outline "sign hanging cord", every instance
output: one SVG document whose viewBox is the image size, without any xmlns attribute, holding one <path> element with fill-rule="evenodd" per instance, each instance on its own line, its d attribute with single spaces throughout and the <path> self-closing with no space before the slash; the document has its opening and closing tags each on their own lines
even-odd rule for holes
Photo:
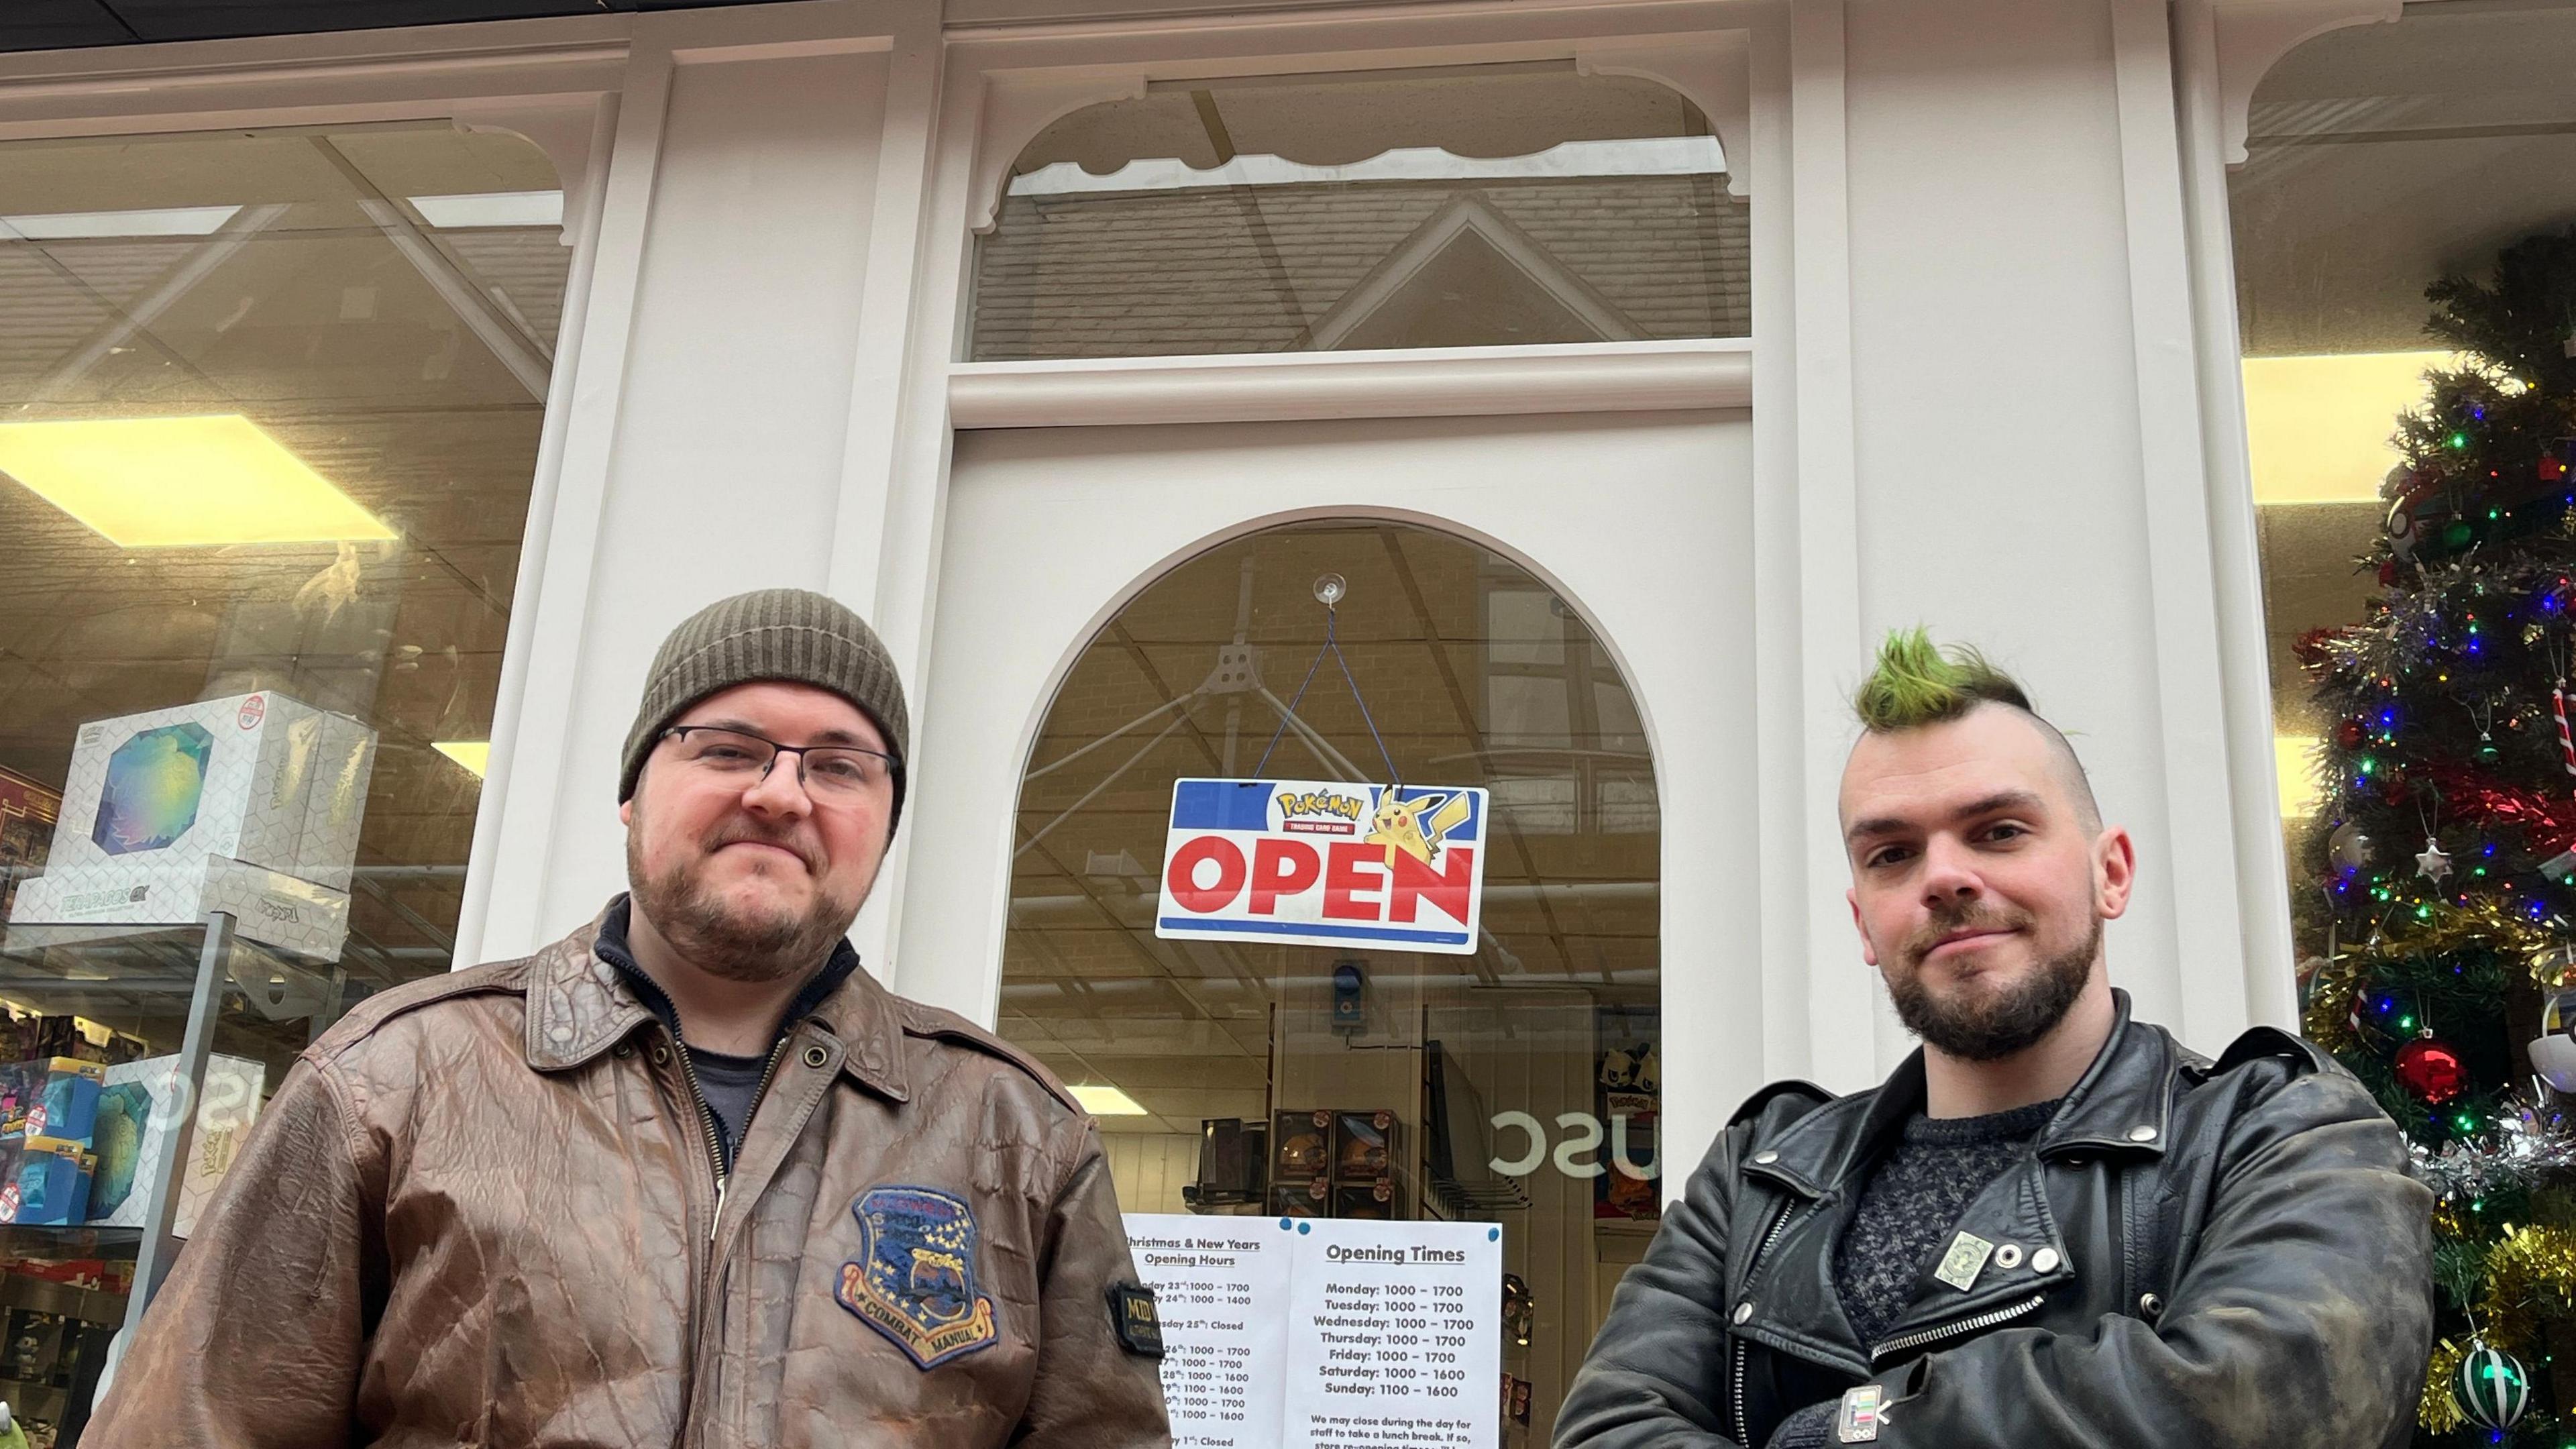
<svg viewBox="0 0 2576 1449">
<path fill-rule="evenodd" d="M 1255 778 L 1263 777 L 1266 766 L 1327 653 L 1335 658 L 1387 767 L 1390 786 L 1401 785 L 1400 775 L 1377 727 L 1353 672 L 1337 642 L 1338 613 L 1333 604 L 1327 603 L 1327 636 L 1294 695 L 1290 699 L 1272 738 L 1252 773 Z"/>
</svg>

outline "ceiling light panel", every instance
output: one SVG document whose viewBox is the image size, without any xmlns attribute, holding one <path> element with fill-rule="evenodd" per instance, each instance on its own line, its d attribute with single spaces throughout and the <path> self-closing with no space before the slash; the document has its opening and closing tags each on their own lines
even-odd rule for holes
<svg viewBox="0 0 2576 1449">
<path fill-rule="evenodd" d="M 433 741 L 432 748 L 478 778 L 486 778 L 491 744 L 487 741 Z"/>
<path fill-rule="evenodd" d="M 389 540 L 395 532 L 245 417 L 231 415 L 0 423 L 0 471 L 122 548 Z"/>
<path fill-rule="evenodd" d="M 1108 1084 L 1073 1084 L 1069 1089 L 1087 1112 L 1094 1116 L 1147 1116 L 1146 1109 L 1118 1087 Z"/>
</svg>

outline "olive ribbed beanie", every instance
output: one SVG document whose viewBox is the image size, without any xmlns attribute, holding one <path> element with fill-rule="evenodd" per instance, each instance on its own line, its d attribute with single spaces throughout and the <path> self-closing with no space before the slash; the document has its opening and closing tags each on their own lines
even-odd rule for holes
<svg viewBox="0 0 2576 1449">
<path fill-rule="evenodd" d="M 908 756 L 908 709 L 895 664 L 876 633 L 858 615 L 825 594 L 781 587 L 744 593 L 711 604 L 680 624 L 662 643 L 650 667 L 637 717 L 625 744 L 618 798 L 621 805 L 633 795 L 645 760 L 665 730 L 685 709 L 716 692 L 755 681 L 795 681 L 828 690 L 849 700 L 876 724 L 896 759 L 894 814 L 900 816 L 905 772 L 899 767 Z"/>
</svg>

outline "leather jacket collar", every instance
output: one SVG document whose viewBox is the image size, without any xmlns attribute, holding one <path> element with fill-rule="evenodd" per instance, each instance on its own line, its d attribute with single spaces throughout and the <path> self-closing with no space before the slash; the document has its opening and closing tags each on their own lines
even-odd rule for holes
<svg viewBox="0 0 2576 1449">
<path fill-rule="evenodd" d="M 529 963 L 525 1049 L 528 1066 L 540 1072 L 562 1071 L 587 1063 L 657 1016 L 628 975 L 603 954 L 601 935 L 621 936 L 629 903 L 621 893 L 589 925 L 539 952 Z M 807 1012 L 790 1011 L 781 1030 L 792 1034 L 801 1018 L 841 1043 L 841 1069 L 879 1095 L 900 1103 L 911 1097 L 902 1062 L 902 1025 L 894 1000 L 858 962 L 845 941 L 817 985 L 827 982 L 847 952 L 847 966 Z"/>
<path fill-rule="evenodd" d="M 2166 1033 L 2132 1026 L 2129 994 L 2114 987 L 2115 1018 L 2105 1045 L 2034 1142 L 2035 1155 L 2043 1161 L 2081 1154 L 2162 1155 L 2166 1148 L 2180 1051 Z M 1918 1047 L 1880 1088 L 1835 1100 L 1781 1132 L 1746 1168 L 1812 1200 L 1837 1191 L 1871 1169 L 1880 1150 L 1908 1118 L 1923 1109 L 1926 1096 L 1922 1049 Z"/>
</svg>

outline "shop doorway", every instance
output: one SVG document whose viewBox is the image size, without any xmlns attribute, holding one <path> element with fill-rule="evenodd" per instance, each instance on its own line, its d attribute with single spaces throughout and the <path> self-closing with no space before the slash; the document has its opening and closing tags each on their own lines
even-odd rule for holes
<svg viewBox="0 0 2576 1449">
<path fill-rule="evenodd" d="M 1712 581 L 1742 577 L 1744 430 L 1725 415 L 968 432 L 958 439 L 897 968 L 897 985 L 991 1021 L 1082 1093 L 1100 1122 L 1127 1211 L 1464 1219 L 1502 1224 L 1511 1295 L 1502 1363 L 1521 1396 L 1506 1442 L 1541 1443 L 1619 1278 L 1652 1237 L 1663 1192 L 1667 852 L 1682 840 L 1694 876 L 1713 863 L 1671 819 L 1673 790 L 1708 791 L 1711 763 L 1750 758 L 1750 709 L 1681 689 L 1693 763 L 1665 770 L 1654 698 L 1587 589 L 1595 581 L 1658 661 L 1683 657 L 1686 634 L 1706 642 L 1699 668 L 1743 671 L 1745 628 L 1709 614 Z M 1153 926 L 1174 779 L 1213 776 L 1381 782 L 1390 769 L 1410 783 L 1477 786 L 1492 793 L 1482 926 L 1472 954 L 1160 939 Z M 1333 628 L 1351 675 L 1328 659 L 1298 694 L 1328 627 L 1315 583 L 1342 579 Z M 1373 1128 L 1386 1136 L 1385 1168 L 1339 1155 Z"/>
</svg>

